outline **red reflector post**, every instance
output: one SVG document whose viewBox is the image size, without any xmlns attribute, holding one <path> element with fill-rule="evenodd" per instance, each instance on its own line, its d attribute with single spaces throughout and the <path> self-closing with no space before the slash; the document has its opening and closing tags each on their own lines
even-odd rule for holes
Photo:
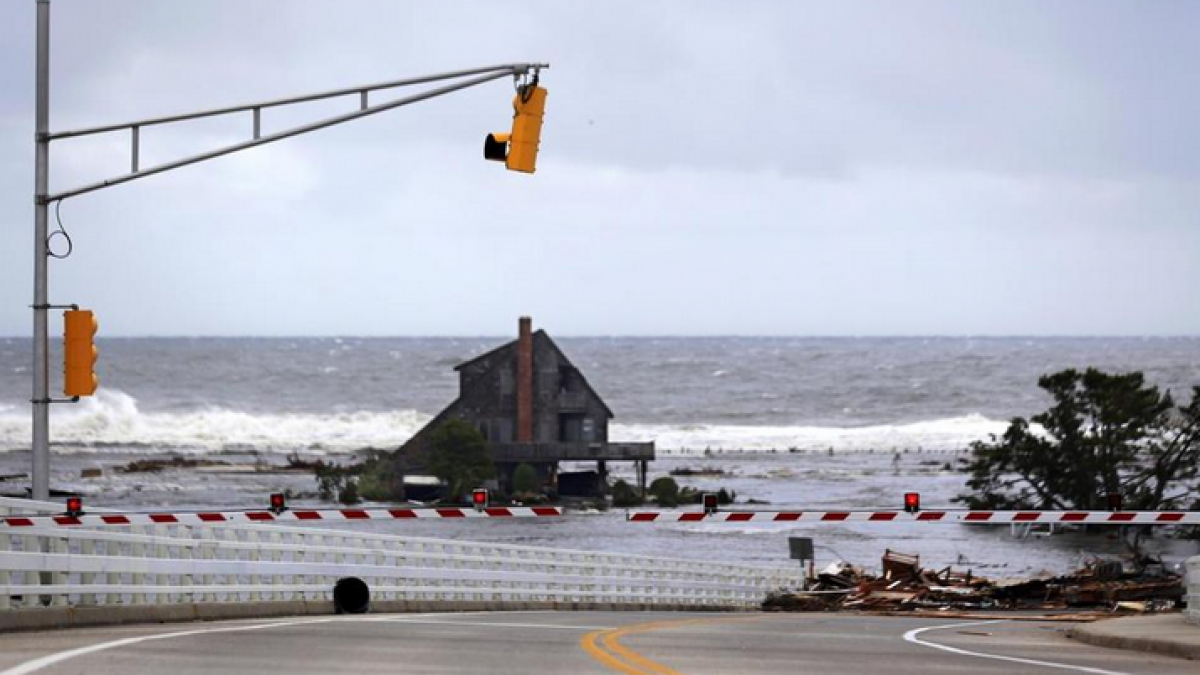
<svg viewBox="0 0 1200 675">
<path fill-rule="evenodd" d="M 77 517 L 83 514 L 83 501 L 81 497 L 69 497 L 66 501 L 66 515 L 73 517 Z"/>
<path fill-rule="evenodd" d="M 908 492 L 904 494 L 904 509 L 906 513 L 916 514 L 920 509 L 920 495 L 916 492 Z"/>
<path fill-rule="evenodd" d="M 472 491 L 472 504 L 477 511 L 482 511 L 489 506 L 489 494 L 487 489 L 483 488 L 479 488 Z"/>
</svg>

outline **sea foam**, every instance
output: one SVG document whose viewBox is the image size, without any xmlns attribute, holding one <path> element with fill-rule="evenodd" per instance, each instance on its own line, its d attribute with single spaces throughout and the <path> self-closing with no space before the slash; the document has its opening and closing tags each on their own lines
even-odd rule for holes
<svg viewBox="0 0 1200 675">
<path fill-rule="evenodd" d="M 101 390 L 96 395 L 68 408 L 55 409 L 51 423 L 52 437 L 58 450 L 79 452 L 146 447 L 196 452 L 217 452 L 230 449 L 285 453 L 298 450 L 314 453 L 347 452 L 367 447 L 391 448 L 400 445 L 425 424 L 431 417 L 413 410 L 316 414 L 254 414 L 218 408 L 178 413 L 141 412 L 134 397 L 119 391 Z M 29 447 L 30 419 L 28 415 L 9 412 L 0 415 L 0 452 Z"/>
<path fill-rule="evenodd" d="M 208 453 L 226 450 L 252 450 L 267 452 L 345 453 L 367 447 L 396 448 L 427 423 L 431 416 L 413 409 L 381 412 L 365 411 L 319 414 L 281 413 L 251 413 L 219 408 L 174 413 L 141 411 L 135 398 L 119 391 L 103 390 L 76 405 L 54 408 L 51 434 L 57 449 L 68 452 L 96 452 L 142 448 L 169 449 L 184 452 Z M 699 455 L 708 452 L 786 452 L 790 451 L 889 452 L 893 450 L 959 450 L 973 441 L 1003 432 L 1007 423 L 972 414 L 964 416 L 911 423 L 853 427 L 698 424 L 612 424 L 609 435 L 612 441 L 654 441 L 664 454 Z M 0 452 L 29 447 L 30 421 L 28 412 L 10 408 L 0 414 Z"/>
</svg>

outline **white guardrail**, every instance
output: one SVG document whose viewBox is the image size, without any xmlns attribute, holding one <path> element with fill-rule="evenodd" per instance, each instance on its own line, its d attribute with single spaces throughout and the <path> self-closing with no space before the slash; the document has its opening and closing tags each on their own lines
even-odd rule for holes
<svg viewBox="0 0 1200 675">
<path fill-rule="evenodd" d="M 342 577 L 358 577 L 370 586 L 372 600 L 574 602 L 738 608 L 757 607 L 768 591 L 802 585 L 799 567 L 765 567 L 609 553 L 603 553 L 276 525 L 215 523 L 210 525 L 167 524 L 69 528 L 38 526 L 0 531 L 0 610 L 41 607 L 47 597 L 51 606 L 163 605 L 185 603 L 331 599 L 334 584 Z M 0 497 L 0 516 L 62 513 L 62 504 Z"/>
<path fill-rule="evenodd" d="M 1187 574 L 1186 578 L 1187 590 L 1185 616 L 1189 622 L 1200 625 L 1200 556 L 1188 558 L 1186 562 Z"/>
</svg>

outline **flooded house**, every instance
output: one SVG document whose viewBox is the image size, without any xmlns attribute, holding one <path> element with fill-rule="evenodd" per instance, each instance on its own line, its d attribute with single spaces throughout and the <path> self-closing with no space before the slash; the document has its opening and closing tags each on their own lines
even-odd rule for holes
<svg viewBox="0 0 1200 675">
<path fill-rule="evenodd" d="M 523 462 L 535 467 L 544 485 L 556 488 L 561 495 L 593 495 L 605 491 L 609 462 L 634 462 L 638 486 L 644 494 L 647 465 L 655 456 L 654 442 L 615 442 L 609 439 L 609 422 L 615 415 L 581 372 L 544 330 L 533 331 L 530 317 L 519 318 L 518 338 L 456 366 L 459 377 L 459 396 L 405 444 L 397 452 L 397 472 L 404 475 L 424 474 L 436 429 L 447 420 L 457 418 L 475 425 L 485 440 L 487 451 L 496 466 L 500 487 L 507 491 L 515 468 Z M 595 471 L 559 472 L 562 462 L 595 462 Z"/>
</svg>

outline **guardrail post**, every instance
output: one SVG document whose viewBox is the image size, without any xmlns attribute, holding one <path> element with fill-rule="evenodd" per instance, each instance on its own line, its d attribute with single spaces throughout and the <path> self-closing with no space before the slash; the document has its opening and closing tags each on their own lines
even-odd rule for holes
<svg viewBox="0 0 1200 675">
<path fill-rule="evenodd" d="M 1200 556 L 1190 558 L 1186 561 L 1187 607 L 1184 613 L 1187 620 L 1194 624 L 1200 625 Z"/>
<path fill-rule="evenodd" d="M 300 535 L 302 541 L 311 545 L 314 548 L 303 553 L 303 560 L 310 562 L 322 562 L 324 559 L 324 554 L 319 549 L 325 545 L 325 540 L 323 536 L 319 534 L 314 534 L 310 535 Z M 304 585 L 314 585 L 319 583 L 319 578 L 312 575 L 306 575 L 302 577 Z M 308 600 L 314 596 L 311 592 L 306 590 L 302 595 L 302 599 Z"/>
<path fill-rule="evenodd" d="M 22 543 L 23 552 L 36 553 L 41 551 L 39 539 L 37 536 L 31 535 L 21 537 Z M 27 607 L 33 608 L 41 606 L 41 598 L 40 593 L 25 593 L 23 600 L 23 604 Z M 25 585 L 42 585 L 42 575 L 38 572 L 29 572 L 27 571 L 23 573 L 23 580 Z"/>
<path fill-rule="evenodd" d="M 146 596 L 141 587 L 145 585 L 146 581 L 146 575 L 141 572 L 135 572 L 131 574 L 131 582 L 134 588 L 134 591 L 131 598 L 131 604 L 136 605 L 146 604 Z M 145 557 L 147 545 L 144 543 L 136 542 L 131 545 L 131 557 L 140 559 Z M 147 528 L 142 528 L 142 533 L 146 533 Z"/>
<path fill-rule="evenodd" d="M 248 553 L 247 557 L 249 561 L 257 562 L 261 560 L 262 556 L 260 534 L 254 530 L 247 529 L 242 531 L 241 541 L 244 543 L 253 544 L 253 548 Z M 249 582 L 252 588 L 249 594 L 250 601 L 254 602 L 261 601 L 263 596 L 259 588 L 262 578 L 260 574 L 251 574 L 249 577 Z"/>
<path fill-rule="evenodd" d="M 54 554 L 64 555 L 69 553 L 67 540 L 60 538 L 54 538 L 50 540 L 49 553 Z M 61 569 L 56 562 L 55 567 L 50 576 L 50 584 L 57 586 L 69 584 L 69 578 L 67 573 L 60 571 Z M 66 594 L 61 592 L 56 592 L 51 595 L 50 605 L 55 606 L 66 606 L 68 599 Z"/>
<path fill-rule="evenodd" d="M 80 543 L 80 554 L 84 556 L 94 556 L 96 543 L 91 539 L 83 539 Z M 86 591 L 81 592 L 79 603 L 84 606 L 97 604 L 97 593 Z M 80 573 L 80 584 L 84 586 L 95 584 L 96 573 Z"/>
<path fill-rule="evenodd" d="M 0 595 L 0 611 L 11 609 L 12 604 L 10 595 L 8 590 L 4 590 Z M 0 533 L 0 554 L 11 550 L 11 536 L 6 533 Z M 10 571 L 4 568 L 0 568 L 0 587 L 8 587 L 12 582 L 12 575 Z M 0 506 L 0 515 L 3 515 L 7 510 Z"/>
<path fill-rule="evenodd" d="M 268 555 L 269 560 L 277 563 L 282 561 L 282 552 L 277 545 L 283 542 L 281 536 L 278 532 L 268 532 L 268 543 L 272 545 Z M 283 583 L 283 575 L 277 572 L 271 575 L 271 585 L 278 587 Z M 282 590 L 277 588 L 270 593 L 271 599 L 278 601 L 284 599 Z"/>
<path fill-rule="evenodd" d="M 147 549 L 151 552 L 147 556 L 155 561 L 169 559 L 169 551 L 166 545 L 160 541 Z M 149 575 L 155 585 L 162 587 L 169 586 L 170 582 L 169 576 L 163 572 L 158 574 Z M 168 592 L 155 591 L 153 604 L 167 604 L 170 600 Z M 155 537 L 162 538 L 169 537 L 169 529 L 164 525 L 156 525 L 152 532 Z"/>
</svg>

